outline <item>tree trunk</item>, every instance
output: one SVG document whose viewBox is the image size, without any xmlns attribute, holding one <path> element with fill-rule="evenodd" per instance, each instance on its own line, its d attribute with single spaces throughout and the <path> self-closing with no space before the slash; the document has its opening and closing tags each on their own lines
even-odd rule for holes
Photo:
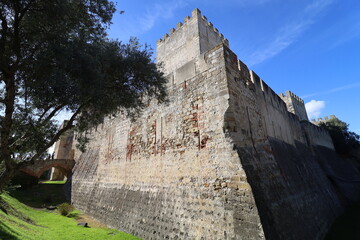
<svg viewBox="0 0 360 240">
<path fill-rule="evenodd" d="M 7 169 L 1 174 L 0 179 L 0 193 L 15 175 L 16 171 L 16 169 L 15 168 L 9 168 L 11 169 Z"/>
</svg>

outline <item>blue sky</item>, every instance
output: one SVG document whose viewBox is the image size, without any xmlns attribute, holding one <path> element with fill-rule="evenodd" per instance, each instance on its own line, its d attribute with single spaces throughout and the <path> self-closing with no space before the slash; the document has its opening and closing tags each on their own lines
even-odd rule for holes
<svg viewBox="0 0 360 240">
<path fill-rule="evenodd" d="M 350 124 L 350 130 L 360 134 L 360 70 L 360 0 L 203 0 L 142 0 L 132 1 L 124 0 L 117 3 L 118 12 L 123 9 L 124 14 L 115 14 L 113 24 L 109 30 L 109 36 L 126 42 L 132 36 L 138 37 L 142 43 L 147 43 L 156 49 L 156 40 L 160 38 L 185 17 L 191 14 L 192 9 L 198 8 L 230 42 L 230 47 L 249 68 L 253 70 L 277 93 L 284 92 L 290 90 L 304 99 L 307 104 L 308 113 L 310 118 L 322 117 L 334 114 L 342 120 Z"/>
</svg>

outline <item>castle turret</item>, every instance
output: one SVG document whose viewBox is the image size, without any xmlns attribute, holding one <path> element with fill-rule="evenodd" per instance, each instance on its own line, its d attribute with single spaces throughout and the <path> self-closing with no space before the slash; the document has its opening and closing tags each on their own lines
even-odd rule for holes
<svg viewBox="0 0 360 240">
<path fill-rule="evenodd" d="M 176 25 L 176 29 L 170 29 L 169 34 L 165 34 L 162 39 L 157 41 L 157 62 L 163 64 L 165 74 L 170 74 L 201 54 L 213 48 L 219 44 L 223 43 L 228 46 L 228 40 L 215 28 L 214 28 L 212 23 L 208 21 L 206 17 L 202 15 L 199 9 L 195 9 L 192 13 L 192 17 L 186 16 L 183 23 L 181 22 Z"/>
<path fill-rule="evenodd" d="M 304 120 L 308 121 L 308 118 L 304 103 L 304 101 L 299 97 L 290 91 L 286 91 L 285 95 L 282 93 L 278 94 L 281 98 L 286 104 L 288 111 L 294 114 L 299 117 L 300 120 Z"/>
</svg>

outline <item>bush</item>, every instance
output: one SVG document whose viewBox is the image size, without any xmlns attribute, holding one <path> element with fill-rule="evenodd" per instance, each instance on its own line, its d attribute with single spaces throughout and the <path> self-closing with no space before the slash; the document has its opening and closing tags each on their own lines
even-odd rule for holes
<svg viewBox="0 0 360 240">
<path fill-rule="evenodd" d="M 64 216 L 68 216 L 73 210 L 74 212 L 74 207 L 71 205 L 67 203 L 63 203 L 59 205 L 58 204 L 57 208 L 60 214 Z"/>
</svg>

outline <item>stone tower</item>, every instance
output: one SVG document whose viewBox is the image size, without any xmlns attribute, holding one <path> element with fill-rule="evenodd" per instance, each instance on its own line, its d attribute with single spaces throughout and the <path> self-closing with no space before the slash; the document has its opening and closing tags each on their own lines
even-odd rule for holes
<svg viewBox="0 0 360 240">
<path fill-rule="evenodd" d="M 188 63 L 195 59 L 203 53 L 208 51 L 223 42 L 228 48 L 229 46 L 228 40 L 215 28 L 214 28 L 212 23 L 207 21 L 206 17 L 202 15 L 199 9 L 195 9 L 192 13 L 192 17 L 186 16 L 183 23 L 179 22 L 176 26 L 176 29 L 172 28 L 169 33 L 164 35 L 163 38 L 157 41 L 157 63 L 164 63 L 164 73 L 174 73 L 173 79 L 175 84 L 187 75 L 181 71 L 181 67 L 186 67 L 186 63 Z M 178 72 L 174 71 L 178 69 Z"/>
<path fill-rule="evenodd" d="M 294 114 L 299 117 L 300 120 L 304 120 L 309 121 L 305 107 L 304 102 L 302 99 L 290 91 L 286 91 L 285 95 L 282 93 L 278 94 L 281 98 L 286 104 L 288 111 Z"/>
<path fill-rule="evenodd" d="M 289 112 L 285 103 L 255 72 L 249 70 L 229 48 L 228 42 L 196 8 L 191 15 L 157 42 L 157 61 L 163 62 L 163 70 L 169 80 L 169 104 L 158 105 L 154 102 L 144 109 L 142 116 L 133 123 L 124 115 L 108 119 L 88 133 L 91 139 L 86 152 L 77 157 L 72 180 L 72 202 L 76 207 L 109 225 L 145 239 L 322 239 L 333 220 L 343 209 L 338 195 L 339 191 L 335 190 L 324 169 L 336 172 L 336 168 L 332 166 L 334 154 L 331 138 L 326 131 L 304 120 L 307 113 Z"/>
</svg>

